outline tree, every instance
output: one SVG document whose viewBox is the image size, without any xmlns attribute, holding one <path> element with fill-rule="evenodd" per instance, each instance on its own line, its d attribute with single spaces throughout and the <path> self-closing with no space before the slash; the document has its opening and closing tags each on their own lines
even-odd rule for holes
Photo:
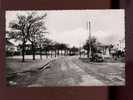
<svg viewBox="0 0 133 100">
<path fill-rule="evenodd" d="M 27 18 L 27 23 L 28 21 L 27 26 L 27 37 L 30 42 L 31 42 L 32 46 L 32 50 L 33 60 L 35 60 L 35 54 L 36 48 L 35 48 L 38 42 L 39 40 L 39 43 L 42 39 L 41 38 L 42 35 L 40 34 L 44 34 L 48 32 L 46 32 L 46 27 L 44 25 L 44 18 L 45 18 L 47 14 L 46 13 L 43 15 L 38 16 L 37 14 L 33 12 L 34 13 L 29 14 Z"/>
<path fill-rule="evenodd" d="M 93 37 L 92 36 L 91 41 L 88 39 L 83 47 L 86 51 L 87 49 L 87 55 L 89 58 L 90 47 L 91 45 L 91 54 L 92 58 L 97 51 L 97 43 L 98 43 L 95 37 Z"/>
<path fill-rule="evenodd" d="M 35 12 L 31 12 L 33 13 L 27 13 L 27 16 L 26 14 L 22 15 L 17 15 L 17 19 L 15 21 L 11 21 L 9 27 L 13 30 L 8 33 L 10 33 L 9 36 L 14 39 L 17 40 L 21 41 L 22 43 L 22 56 L 23 56 L 22 60 L 24 63 L 25 57 L 25 46 L 27 41 L 30 41 L 32 44 L 32 48 L 33 60 L 35 60 L 35 51 L 36 39 L 36 35 L 42 33 L 47 33 L 43 31 L 47 30 L 46 29 L 44 25 L 44 21 L 43 20 L 46 16 L 47 14 L 46 13 L 43 15 L 38 16 Z"/>
<path fill-rule="evenodd" d="M 46 38 L 44 42 L 43 43 L 43 47 L 46 53 L 46 58 L 48 58 L 48 54 L 51 49 L 53 42 L 52 44 L 52 40 L 51 40 L 47 38 Z"/>
<path fill-rule="evenodd" d="M 27 41 L 26 35 L 27 37 L 26 29 L 26 25 L 27 19 L 26 21 L 26 16 L 22 15 L 18 15 L 20 16 L 17 16 L 17 20 L 13 21 L 9 23 L 9 27 L 13 30 L 7 33 L 9 37 L 16 40 L 17 41 L 21 41 L 22 43 L 22 62 L 26 61 L 25 60 L 25 45 Z"/>
<path fill-rule="evenodd" d="M 52 40 L 49 40 L 48 44 L 47 45 L 48 52 L 50 53 L 52 59 L 54 48 L 54 44 Z"/>
<path fill-rule="evenodd" d="M 43 45 L 44 44 L 46 39 L 44 34 L 38 34 L 36 37 L 36 41 L 39 52 L 40 56 L 40 59 L 42 59 L 42 55 Z"/>
<path fill-rule="evenodd" d="M 56 57 L 58 53 L 59 56 L 59 43 L 55 42 L 54 41 L 54 45 L 52 46 L 54 46 L 55 56 Z"/>
<path fill-rule="evenodd" d="M 59 43 L 55 42 L 54 46 L 55 54 L 57 53 L 59 55 L 61 51 L 61 55 L 63 55 L 63 50 L 64 52 L 64 56 L 66 54 L 68 49 L 68 45 L 63 43 Z M 56 55 L 55 56 L 56 58 Z"/>
<path fill-rule="evenodd" d="M 54 45 L 55 49 L 55 54 L 57 54 L 59 56 L 60 47 L 60 43 L 56 42 Z M 57 55 L 55 55 L 55 56 L 56 56 Z"/>
<path fill-rule="evenodd" d="M 63 44 L 64 55 L 67 55 L 68 53 L 68 45 L 67 44 Z"/>
<path fill-rule="evenodd" d="M 63 43 L 61 43 L 60 45 L 59 43 L 59 48 L 61 51 L 61 55 L 63 55 L 62 51 L 63 52 L 64 50 L 64 54 L 65 56 L 65 52 L 67 48 L 67 45 Z"/>
<path fill-rule="evenodd" d="M 76 52 L 78 52 L 79 50 L 79 49 L 73 46 L 71 49 L 72 52 L 75 56 Z"/>
</svg>

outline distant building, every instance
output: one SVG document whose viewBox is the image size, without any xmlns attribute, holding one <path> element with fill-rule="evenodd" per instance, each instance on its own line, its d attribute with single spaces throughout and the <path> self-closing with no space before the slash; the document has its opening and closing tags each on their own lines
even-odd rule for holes
<svg viewBox="0 0 133 100">
<path fill-rule="evenodd" d="M 104 58 L 107 57 L 111 57 L 110 50 L 110 45 L 108 45 L 98 44 L 97 48 L 100 53 L 102 53 L 102 54 Z"/>
<path fill-rule="evenodd" d="M 15 55 L 18 50 L 17 51 L 17 46 L 8 40 L 6 39 L 5 49 L 6 55 L 7 56 L 11 56 Z"/>
<path fill-rule="evenodd" d="M 17 50 L 17 45 L 16 47 L 13 43 L 6 39 L 6 41 L 5 50 L 11 52 L 16 52 Z"/>
<path fill-rule="evenodd" d="M 118 41 L 114 46 L 114 50 L 115 49 L 122 51 L 125 51 L 125 39 L 123 37 L 123 39 Z"/>
</svg>

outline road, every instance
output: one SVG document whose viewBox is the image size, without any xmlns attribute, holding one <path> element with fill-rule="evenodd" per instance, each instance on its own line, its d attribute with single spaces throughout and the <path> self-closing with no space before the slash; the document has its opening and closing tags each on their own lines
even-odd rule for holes
<svg viewBox="0 0 133 100">
<path fill-rule="evenodd" d="M 84 61 L 84 60 L 77 58 L 79 57 L 73 56 L 68 56 L 66 57 L 60 57 L 56 59 L 49 64 L 46 69 L 40 72 L 39 75 L 37 75 L 36 81 L 29 85 L 29 87 L 48 86 L 99 86 L 116 85 L 124 85 L 125 83 L 124 77 L 125 77 L 124 63 L 90 63 Z"/>
</svg>

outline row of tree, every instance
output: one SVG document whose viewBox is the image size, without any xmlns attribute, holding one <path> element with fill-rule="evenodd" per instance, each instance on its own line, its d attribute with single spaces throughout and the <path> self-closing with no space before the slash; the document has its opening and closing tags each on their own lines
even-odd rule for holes
<svg viewBox="0 0 133 100">
<path fill-rule="evenodd" d="M 8 39 L 15 39 L 17 41 L 21 41 L 21 45 L 20 46 L 22 53 L 22 60 L 24 63 L 25 59 L 25 55 L 27 42 L 30 42 L 31 46 L 31 51 L 33 56 L 33 60 L 35 60 L 35 56 L 37 51 L 39 51 L 41 60 L 42 58 L 42 52 L 44 51 L 46 52 L 46 56 L 48 56 L 49 51 L 51 51 L 51 55 L 52 57 L 52 52 L 55 52 L 55 58 L 58 54 L 59 56 L 59 51 L 61 51 L 61 55 L 63 50 L 65 52 L 64 55 L 72 54 L 79 50 L 75 47 L 69 48 L 67 44 L 60 43 L 54 42 L 46 37 L 46 34 L 49 34 L 49 32 L 47 32 L 47 30 L 45 26 L 46 20 L 45 21 L 47 14 L 45 13 L 40 15 L 35 12 L 32 12 L 21 15 L 16 15 L 16 20 L 14 20 L 9 23 L 9 27 L 11 30 L 6 32 L 6 34 L 8 37 Z"/>
<path fill-rule="evenodd" d="M 75 55 L 76 53 L 76 51 L 77 53 L 79 49 L 75 47 L 70 47 L 66 44 L 62 43 L 58 43 L 48 39 L 44 39 L 46 40 L 42 43 L 41 42 L 41 46 L 38 45 L 40 44 L 36 44 L 35 49 L 34 47 L 35 51 L 35 56 L 37 54 L 38 55 L 39 54 L 40 55 L 40 59 L 42 59 L 42 56 L 45 55 L 47 59 L 50 55 L 52 57 L 56 57 L 60 55 L 62 56 L 63 54 L 63 56 L 70 55 Z M 26 48 L 29 48 L 25 50 L 26 52 L 26 54 L 30 55 L 32 51 L 31 45 L 30 44 L 26 45 Z M 22 46 L 20 45 L 19 47 L 21 51 L 22 47 Z"/>
</svg>

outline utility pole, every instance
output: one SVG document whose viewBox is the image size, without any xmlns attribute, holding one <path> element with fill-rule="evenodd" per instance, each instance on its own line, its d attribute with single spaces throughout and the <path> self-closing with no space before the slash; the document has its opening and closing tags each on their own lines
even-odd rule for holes
<svg viewBox="0 0 133 100">
<path fill-rule="evenodd" d="M 90 21 L 88 22 L 87 20 L 87 30 L 90 30 L 88 31 L 89 33 L 89 59 L 93 58 L 90 56 L 92 56 L 91 53 L 92 53 L 91 46 L 91 25 Z"/>
</svg>

